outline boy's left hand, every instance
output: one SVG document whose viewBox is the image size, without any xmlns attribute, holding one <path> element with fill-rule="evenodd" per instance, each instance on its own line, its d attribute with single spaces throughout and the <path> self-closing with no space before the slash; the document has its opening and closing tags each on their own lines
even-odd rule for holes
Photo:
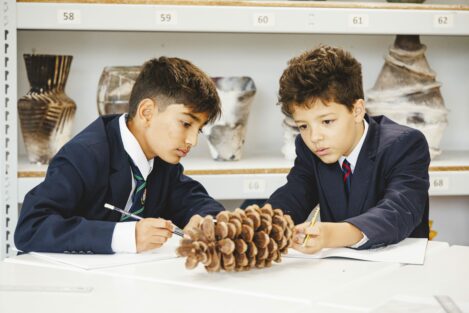
<svg viewBox="0 0 469 313">
<path fill-rule="evenodd" d="M 316 223 L 313 227 L 310 227 L 310 222 L 306 222 L 301 224 L 296 225 L 294 229 L 292 241 L 292 248 L 303 253 L 309 254 L 313 254 L 319 251 L 325 247 L 325 238 L 324 231 L 322 231 L 320 222 Z M 304 245 L 305 238 L 309 233 L 309 237 Z"/>
</svg>

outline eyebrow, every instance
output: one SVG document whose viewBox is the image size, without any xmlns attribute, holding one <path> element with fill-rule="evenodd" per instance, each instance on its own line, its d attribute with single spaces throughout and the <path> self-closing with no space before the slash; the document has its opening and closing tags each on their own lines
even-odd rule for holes
<svg viewBox="0 0 469 313">
<path fill-rule="evenodd" d="M 323 118 L 329 115 L 333 115 L 334 113 L 332 112 L 328 112 L 330 113 L 326 113 L 321 115 L 316 118 L 320 119 Z M 300 120 L 295 120 L 294 118 L 294 122 L 297 123 L 301 122 L 305 122 L 306 121 Z"/>
<path fill-rule="evenodd" d="M 188 116 L 195 120 L 195 121 L 200 123 L 201 122 L 199 118 L 193 114 L 191 113 L 184 112 L 183 114 Z"/>
</svg>

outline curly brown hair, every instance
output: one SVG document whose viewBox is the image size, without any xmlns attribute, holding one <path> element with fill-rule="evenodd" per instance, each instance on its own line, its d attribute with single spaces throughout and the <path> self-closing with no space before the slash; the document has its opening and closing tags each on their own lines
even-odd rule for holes
<svg viewBox="0 0 469 313">
<path fill-rule="evenodd" d="M 129 101 L 129 108 L 128 117 L 130 121 L 135 116 L 139 103 L 144 99 L 149 98 L 154 100 L 159 99 L 159 110 L 163 111 L 168 105 L 176 103 L 182 103 L 189 108 L 195 113 L 208 113 L 208 122 L 212 122 L 220 116 L 221 112 L 221 103 L 214 83 L 209 76 L 190 62 L 186 60 L 178 58 L 160 57 L 148 61 L 144 64 L 140 73 L 133 87 Z"/>
<path fill-rule="evenodd" d="M 305 107 L 308 108 L 318 99 L 328 102 L 333 101 L 344 105 L 351 111 L 356 100 L 364 98 L 364 94 L 362 84 L 361 64 L 348 52 L 342 49 L 325 45 L 322 45 L 315 49 L 307 51 L 289 61 L 288 66 L 284 71 L 280 79 L 279 99 L 279 103 L 284 114 L 291 117 L 295 106 Z"/>
</svg>

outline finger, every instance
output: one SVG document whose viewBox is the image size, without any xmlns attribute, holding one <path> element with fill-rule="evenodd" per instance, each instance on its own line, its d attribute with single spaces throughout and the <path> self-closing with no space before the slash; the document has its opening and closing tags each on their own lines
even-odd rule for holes
<svg viewBox="0 0 469 313">
<path fill-rule="evenodd" d="M 303 234 L 297 234 L 293 236 L 293 242 L 298 244 L 302 244 L 304 241 L 306 236 Z"/>
<path fill-rule="evenodd" d="M 159 248 L 163 245 L 161 244 L 154 244 L 147 242 L 147 243 L 139 245 L 138 244 L 137 251 L 139 253 L 147 252 L 147 251 Z"/>
<path fill-rule="evenodd" d="M 171 222 L 171 221 L 159 218 L 157 219 L 153 218 L 149 218 L 147 219 L 149 222 L 151 227 L 156 228 L 160 228 L 167 229 L 170 231 L 174 230 L 173 229 L 173 226 Z"/>
<path fill-rule="evenodd" d="M 306 223 L 299 224 L 294 227 L 294 231 L 300 232 L 304 232 L 304 231 L 309 225 L 309 223 L 308 222 L 304 222 Z"/>
<path fill-rule="evenodd" d="M 156 236 L 151 236 L 148 241 L 148 243 L 153 244 L 160 244 L 160 245 L 164 244 L 167 240 L 169 238 L 161 236 L 160 236 L 154 235 Z"/>
<path fill-rule="evenodd" d="M 160 236 L 168 238 L 171 238 L 173 234 L 172 232 L 167 229 L 159 228 L 151 228 L 149 232 L 148 231 L 149 236 Z"/>
<path fill-rule="evenodd" d="M 145 251 L 153 250 L 156 249 L 161 248 L 163 244 L 159 243 L 149 243 L 147 246 Z"/>
<path fill-rule="evenodd" d="M 315 227 L 311 227 L 313 228 L 306 228 L 305 230 L 305 234 L 310 236 L 311 237 L 316 237 L 320 235 L 320 231 L 319 228 Z"/>
<path fill-rule="evenodd" d="M 306 244 L 306 245 L 301 244 L 293 243 L 292 248 L 303 253 L 310 254 L 312 254 L 318 252 L 319 250 L 318 246 L 314 244 L 312 245 L 310 245 L 309 240 Z"/>
</svg>

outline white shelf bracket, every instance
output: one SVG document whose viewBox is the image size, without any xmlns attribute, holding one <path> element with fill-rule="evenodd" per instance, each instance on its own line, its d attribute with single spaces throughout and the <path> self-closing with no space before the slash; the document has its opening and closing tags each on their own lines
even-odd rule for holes
<svg viewBox="0 0 469 313">
<path fill-rule="evenodd" d="M 16 54 L 17 50 L 16 43 L 16 2 L 13 0 L 2 0 L 0 12 L 1 35 L 0 60 L 1 65 L 0 82 L 0 183 L 0 261 L 12 254 L 14 245 L 13 240 L 13 234 L 16 226 L 18 215 L 17 190 L 17 108 L 17 58 Z"/>
</svg>

